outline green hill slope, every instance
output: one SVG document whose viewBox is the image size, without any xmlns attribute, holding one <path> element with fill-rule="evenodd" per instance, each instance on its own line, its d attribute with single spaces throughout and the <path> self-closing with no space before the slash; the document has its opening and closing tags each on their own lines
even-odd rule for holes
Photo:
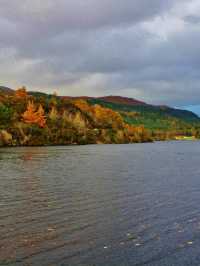
<svg viewBox="0 0 200 266">
<path fill-rule="evenodd" d="M 113 102 L 98 98 L 94 99 L 94 98 L 87 101 L 91 104 L 98 104 L 102 106 L 119 112 L 127 123 L 135 125 L 143 125 L 147 128 L 151 130 L 173 131 L 177 131 L 181 134 L 187 134 L 193 130 L 199 130 L 200 126 L 200 118 L 194 113 L 189 111 L 172 108 L 165 106 L 156 106 L 145 104 L 124 104 Z"/>
</svg>

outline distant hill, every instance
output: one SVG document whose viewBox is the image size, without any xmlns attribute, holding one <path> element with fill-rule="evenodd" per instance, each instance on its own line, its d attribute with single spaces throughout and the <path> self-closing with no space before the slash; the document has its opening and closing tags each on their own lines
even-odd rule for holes
<svg viewBox="0 0 200 266">
<path fill-rule="evenodd" d="M 78 99 L 83 99 L 88 100 L 92 103 L 97 103 L 117 110 L 131 111 L 135 110 L 136 111 L 142 111 L 146 112 L 151 111 L 157 111 L 166 113 L 170 115 L 177 116 L 180 118 L 188 118 L 199 119 L 199 117 L 191 111 L 180 109 L 175 108 L 167 106 L 155 105 L 148 104 L 144 102 L 135 99 L 119 96 L 106 96 L 104 97 L 75 97 Z"/>
<path fill-rule="evenodd" d="M 106 107 L 120 111 L 129 111 L 127 112 L 134 111 L 147 113 L 154 112 L 159 112 L 160 114 L 164 114 L 175 117 L 188 120 L 192 119 L 193 120 L 199 120 L 200 118 L 196 114 L 191 111 L 180 109 L 175 108 L 167 106 L 155 105 L 149 104 L 139 100 L 132 98 L 125 97 L 121 96 L 105 96 L 101 97 L 79 96 L 75 97 L 71 96 L 61 96 L 61 98 L 71 100 L 76 100 L 80 99 L 85 100 L 93 104 L 99 104 Z"/>
<path fill-rule="evenodd" d="M 102 97 L 96 98 L 101 100 L 103 100 L 101 101 L 107 102 L 119 104 L 130 105 L 130 106 L 141 105 L 146 105 L 146 103 L 135 99 L 126 97 L 118 96 L 104 96 L 106 97 Z"/>
<path fill-rule="evenodd" d="M 117 96 L 112 102 L 112 98 L 109 97 L 108 101 L 106 96 L 100 98 L 91 98 L 87 101 L 91 104 L 98 104 L 104 107 L 109 108 L 120 113 L 123 117 L 126 122 L 132 125 L 143 125 L 147 128 L 151 130 L 171 131 L 174 130 L 176 131 L 197 126 L 200 126 L 200 119 L 197 115 L 190 111 L 172 108 L 173 107 L 161 106 L 156 106 L 145 103 L 138 101 L 134 104 L 135 98 L 131 103 L 131 99 L 127 98 L 120 97 L 120 101 L 120 102 L 115 101 L 119 99 Z"/>
<path fill-rule="evenodd" d="M 190 111 L 175 108 L 166 106 L 157 105 L 153 105 L 131 98 L 124 97 L 120 96 L 114 96 L 94 97 L 84 96 L 76 97 L 64 96 L 66 97 L 61 96 L 61 98 L 72 100 L 76 100 L 80 99 L 84 100 L 93 105 L 98 104 L 103 107 L 111 109 L 120 113 L 123 118 L 125 122 L 131 125 L 143 125 L 147 128 L 154 131 L 160 131 L 164 132 L 171 131 L 180 132 L 185 131 L 183 132 L 191 131 L 191 128 L 195 128 L 200 126 L 200 118 L 194 113 Z"/>
<path fill-rule="evenodd" d="M 2 93 L 9 94 L 13 94 L 14 92 L 15 91 L 7 87 L 1 86 L 0 87 L 0 92 Z"/>
<path fill-rule="evenodd" d="M 111 103 L 122 104 L 134 106 L 135 105 L 146 105 L 146 103 L 135 99 L 126 97 L 118 96 L 114 96 L 110 95 L 110 96 L 97 97 L 83 96 L 79 96 L 75 97 L 71 96 L 61 96 L 62 98 L 72 100 L 76 99 L 89 100 L 101 100 L 105 102 Z"/>
</svg>

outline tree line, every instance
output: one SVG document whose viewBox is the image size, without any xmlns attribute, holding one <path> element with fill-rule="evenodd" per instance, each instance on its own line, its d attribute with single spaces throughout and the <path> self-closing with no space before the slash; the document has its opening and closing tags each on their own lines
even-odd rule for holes
<svg viewBox="0 0 200 266">
<path fill-rule="evenodd" d="M 131 143 L 148 142 L 153 140 L 152 133 L 142 125 L 131 125 L 125 121 L 123 117 L 120 113 L 109 108 L 105 108 L 98 104 L 93 105 L 84 100 L 70 100 L 63 97 L 59 97 L 55 94 L 51 95 L 37 93 L 30 95 L 24 87 L 18 89 L 12 94 L 0 93 L 0 146 L 25 146 L 48 145 L 92 144 L 107 143 Z"/>
</svg>

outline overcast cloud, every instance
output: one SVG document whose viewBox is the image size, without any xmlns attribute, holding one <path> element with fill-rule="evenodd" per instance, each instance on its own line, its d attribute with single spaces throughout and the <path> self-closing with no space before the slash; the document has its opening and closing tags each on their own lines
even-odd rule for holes
<svg viewBox="0 0 200 266">
<path fill-rule="evenodd" d="M 152 103 L 178 106 L 195 105 L 200 104 L 200 77 L 199 73 L 200 65 L 199 43 L 200 39 L 200 0 L 194 0 L 69 0 L 11 0 L 0 0 L 0 63 L 1 85 L 15 88 L 24 84 L 30 89 L 52 92 L 57 90 L 60 95 L 89 95 L 93 96 L 114 95 L 120 95 L 134 97 Z"/>
</svg>

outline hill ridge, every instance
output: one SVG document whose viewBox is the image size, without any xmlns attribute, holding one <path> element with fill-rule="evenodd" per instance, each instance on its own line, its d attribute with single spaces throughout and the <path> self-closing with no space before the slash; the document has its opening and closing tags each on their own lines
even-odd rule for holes
<svg viewBox="0 0 200 266">
<path fill-rule="evenodd" d="M 109 106 L 109 104 L 114 105 L 114 108 L 117 109 L 117 104 L 120 107 L 124 106 L 125 109 L 129 107 L 135 108 L 138 109 L 151 110 L 159 110 L 162 112 L 166 112 L 166 113 L 170 112 L 175 114 L 179 112 L 182 112 L 183 118 L 184 114 L 188 115 L 190 114 L 193 119 L 200 119 L 200 117 L 195 113 L 191 111 L 185 109 L 179 108 L 175 108 L 170 106 L 164 105 L 157 105 L 149 104 L 143 101 L 130 97 L 123 96 L 117 95 L 110 95 L 106 96 L 101 96 L 97 97 L 89 96 L 58 96 L 59 98 L 69 100 L 85 100 L 90 102 L 91 103 L 98 103 L 103 105 L 107 107 L 113 108 L 113 106 Z M 16 91 L 12 89 L 5 86 L 0 86 L 0 92 L 7 94 L 12 94 Z M 30 95 L 34 95 L 43 96 L 47 95 L 51 96 L 53 94 L 48 94 L 43 92 L 35 91 L 28 91 L 29 96 Z"/>
</svg>

